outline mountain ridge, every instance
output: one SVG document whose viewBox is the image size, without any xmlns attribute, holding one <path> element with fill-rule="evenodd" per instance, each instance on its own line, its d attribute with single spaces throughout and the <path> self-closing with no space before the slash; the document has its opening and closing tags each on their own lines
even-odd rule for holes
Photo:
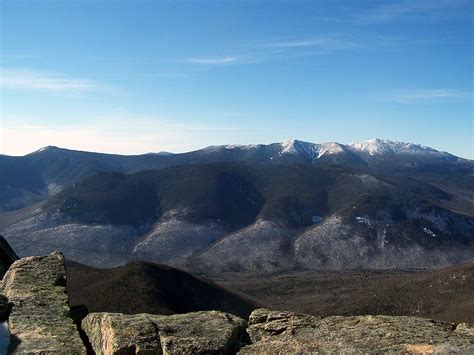
<svg viewBox="0 0 474 355">
<path fill-rule="evenodd" d="M 0 155 L 0 211 L 5 211 L 19 209 L 40 201 L 59 192 L 84 178 L 99 172 L 115 172 L 128 174 L 146 170 L 160 169 L 181 165 L 232 162 L 275 163 L 292 164 L 333 165 L 352 167 L 368 172 L 373 171 L 381 174 L 390 167 L 392 174 L 410 174 L 419 172 L 439 174 L 441 170 L 457 174 L 460 169 L 474 176 L 474 162 L 454 155 L 416 144 L 395 142 L 377 139 L 346 145 L 335 143 L 312 143 L 291 139 L 280 143 L 249 145 L 229 145 L 211 146 L 190 152 L 173 154 L 161 153 L 134 155 L 122 155 L 80 151 L 48 146 L 24 156 Z"/>
<path fill-rule="evenodd" d="M 47 199 L 46 203 L 1 230 L 12 245 L 26 255 L 56 249 L 63 250 L 70 259 L 96 266 L 112 266 L 132 260 L 146 260 L 172 265 L 200 273 L 212 270 L 227 272 L 263 272 L 296 268 L 305 269 L 443 267 L 460 260 L 472 261 L 474 214 L 463 206 L 472 208 L 472 204 L 426 182 L 403 176 L 387 176 L 343 166 L 300 164 L 275 164 L 248 162 L 227 162 L 177 166 L 128 174 L 104 172 L 89 177 Z"/>
<path fill-rule="evenodd" d="M 434 148 L 416 143 L 398 141 L 376 138 L 346 144 L 333 141 L 316 143 L 293 138 L 288 138 L 281 142 L 277 142 L 265 144 L 232 144 L 214 145 L 208 146 L 194 150 L 177 153 L 167 151 L 151 152 L 135 154 L 106 153 L 65 148 L 51 145 L 43 147 L 35 151 L 22 155 L 25 156 L 53 150 L 58 150 L 82 153 L 100 154 L 127 157 L 133 157 L 147 155 L 175 155 L 191 153 L 205 150 L 209 150 L 222 148 L 229 149 L 242 149 L 246 150 L 259 148 L 259 147 L 280 145 L 282 149 L 282 153 L 301 153 L 301 149 L 308 149 L 308 147 L 317 147 L 326 148 L 332 146 L 362 152 L 366 152 L 372 155 L 404 153 L 419 153 L 423 152 L 446 154 L 460 159 L 471 160 L 471 159 L 460 157 L 445 151 L 438 150 Z M 18 156 L 3 155 L 13 157 L 22 157 Z"/>
</svg>

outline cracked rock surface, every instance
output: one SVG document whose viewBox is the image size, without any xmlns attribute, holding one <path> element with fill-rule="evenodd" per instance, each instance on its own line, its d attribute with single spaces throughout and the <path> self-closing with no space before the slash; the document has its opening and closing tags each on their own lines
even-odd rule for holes
<svg viewBox="0 0 474 355">
<path fill-rule="evenodd" d="M 242 348 L 240 353 L 304 353 L 313 352 L 332 353 L 336 352 L 351 353 L 401 352 L 408 353 L 448 353 L 452 352 L 469 353 L 474 353 L 474 326 L 464 323 L 457 326 L 451 323 L 441 322 L 417 317 L 371 316 L 355 316 L 351 317 L 337 316 L 322 318 L 288 312 L 271 311 L 266 309 L 258 309 L 251 314 L 247 330 L 252 344 Z"/>
<path fill-rule="evenodd" d="M 239 317 L 218 311 L 202 311 L 168 316 L 147 314 L 126 315 L 119 313 L 90 313 L 82 322 L 82 326 L 88 337 L 95 352 L 99 354 L 136 354 L 140 353 L 167 354 L 226 354 L 235 353 L 239 340 L 245 329 L 247 323 Z"/>
<path fill-rule="evenodd" d="M 70 310 L 66 290 L 66 277 L 63 254 L 56 252 L 47 256 L 39 257 L 29 257 L 18 260 L 13 263 L 2 280 L 1 291 L 7 297 L 11 307 L 11 312 L 8 319 L 9 328 L 11 336 L 10 341 L 10 352 L 34 354 L 43 353 L 60 353 L 81 354 L 87 352 L 75 325 L 69 315 Z"/>
</svg>

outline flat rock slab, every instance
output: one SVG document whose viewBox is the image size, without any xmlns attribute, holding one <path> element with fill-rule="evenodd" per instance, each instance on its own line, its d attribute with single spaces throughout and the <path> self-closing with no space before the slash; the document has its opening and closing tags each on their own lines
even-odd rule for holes
<svg viewBox="0 0 474 355">
<path fill-rule="evenodd" d="M 253 344 L 243 347 L 239 352 L 243 354 L 252 353 L 279 353 L 283 354 L 294 353 L 366 353 L 389 352 L 412 353 L 449 353 L 453 352 L 468 353 L 474 353 L 474 344 L 473 327 L 464 323 L 457 326 L 453 324 L 415 317 L 375 316 L 358 316 L 350 317 L 336 316 L 321 318 L 288 312 L 271 311 L 266 309 L 258 309 L 251 314 L 247 331 Z"/>
<path fill-rule="evenodd" d="M 86 333 L 95 352 L 99 354 L 143 354 L 147 353 L 158 354 L 226 354 L 235 352 L 237 346 L 246 326 L 246 321 L 236 316 L 216 311 L 202 311 L 168 316 L 147 314 L 126 315 L 119 313 L 90 313 L 82 322 L 82 328 Z"/>
<path fill-rule="evenodd" d="M 69 315 L 69 309 L 68 297 L 66 293 L 66 274 L 64 264 L 64 256 L 57 252 L 43 257 L 30 257 L 21 259 L 14 262 L 2 280 L 2 292 L 8 299 L 11 305 L 11 312 L 8 319 L 9 328 L 11 336 L 10 351 L 14 353 L 26 353 L 30 354 L 47 353 L 58 353 L 81 354 L 87 352 L 75 325 Z"/>
</svg>

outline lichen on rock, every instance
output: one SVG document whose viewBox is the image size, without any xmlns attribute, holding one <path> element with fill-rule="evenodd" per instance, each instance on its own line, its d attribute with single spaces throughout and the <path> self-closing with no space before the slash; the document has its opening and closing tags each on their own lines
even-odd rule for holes
<svg viewBox="0 0 474 355">
<path fill-rule="evenodd" d="M 78 331 L 69 315 L 70 308 L 66 291 L 66 276 L 63 254 L 56 252 L 47 256 L 41 257 L 29 257 L 18 260 L 12 264 L 2 280 L 1 291 L 9 300 L 11 309 L 8 321 L 11 337 L 10 352 L 34 354 L 43 353 L 60 353 L 81 354 L 86 352 Z"/>
<path fill-rule="evenodd" d="M 371 353 L 388 352 L 411 353 L 474 353 L 474 338 L 472 334 L 474 328 L 467 324 L 460 325 L 456 328 L 454 324 L 415 317 L 396 316 L 354 316 L 350 317 L 336 316 L 321 318 L 288 312 L 280 312 L 263 309 L 258 309 L 251 314 L 247 331 L 251 340 L 251 344 L 242 348 L 240 353 L 279 353 L 283 354 L 294 353 Z"/>
<path fill-rule="evenodd" d="M 245 330 L 246 322 L 237 316 L 217 311 L 201 311 L 167 316 L 147 314 L 126 315 L 119 313 L 91 313 L 82 321 L 82 327 L 86 333 L 96 353 L 105 354 L 140 354 L 145 353 L 162 354 L 227 354 L 235 352 L 239 339 Z"/>
</svg>

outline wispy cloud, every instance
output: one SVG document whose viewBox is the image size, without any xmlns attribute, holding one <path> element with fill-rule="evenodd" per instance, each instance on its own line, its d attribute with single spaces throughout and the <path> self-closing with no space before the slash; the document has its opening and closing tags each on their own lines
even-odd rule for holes
<svg viewBox="0 0 474 355">
<path fill-rule="evenodd" d="M 225 56 L 223 57 L 198 57 L 188 58 L 186 61 L 193 64 L 212 65 L 216 65 L 231 64 L 239 62 L 240 57 L 234 56 Z"/>
<path fill-rule="evenodd" d="M 328 37 L 319 37 L 317 38 L 296 39 L 290 40 L 286 40 L 271 42 L 266 45 L 267 47 L 284 48 L 290 49 L 305 48 L 311 47 L 331 50 L 350 49 L 360 47 L 357 43 L 351 40 L 345 40 L 336 38 Z"/>
<path fill-rule="evenodd" d="M 396 2 L 380 4 L 361 12 L 357 12 L 351 15 L 348 20 L 354 22 L 361 24 L 373 24 L 389 22 L 404 19 L 416 19 L 423 15 L 423 20 L 445 20 L 460 16 L 469 16 L 469 8 L 473 9 L 471 0 L 438 0 L 434 1 L 420 0 L 404 0 Z"/>
<path fill-rule="evenodd" d="M 184 73 L 176 73 L 172 72 L 166 73 L 168 72 L 161 72 L 163 73 L 150 74 L 146 75 L 149 77 L 153 77 L 171 79 L 186 79 L 192 77 L 192 75 Z"/>
<path fill-rule="evenodd" d="M 470 97 L 470 93 L 465 91 L 450 89 L 426 89 L 424 90 L 417 90 L 403 91 L 387 95 L 386 96 L 389 100 L 395 102 L 404 104 L 431 103 L 448 100 L 462 99 Z"/>
<path fill-rule="evenodd" d="M 365 49 L 396 46 L 398 48 L 402 45 L 406 46 L 413 42 L 405 38 L 399 38 L 382 35 L 341 34 L 336 33 L 301 37 L 287 37 L 263 39 L 253 43 L 247 44 L 246 48 L 239 50 L 241 54 L 237 55 L 231 55 L 218 57 L 206 56 L 188 58 L 180 62 L 210 67 L 211 66 L 218 66 L 242 64 L 250 64 L 266 62 L 277 60 L 282 58 L 325 55 L 335 52 L 350 51 L 354 51 Z M 415 43 L 419 44 L 419 40 Z"/>
<path fill-rule="evenodd" d="M 0 71 L 0 87 L 7 89 L 18 89 L 44 91 L 88 91 L 98 88 L 98 84 L 89 80 L 70 78 L 57 74 L 31 70 L 8 68 L 2 68 Z"/>
</svg>

